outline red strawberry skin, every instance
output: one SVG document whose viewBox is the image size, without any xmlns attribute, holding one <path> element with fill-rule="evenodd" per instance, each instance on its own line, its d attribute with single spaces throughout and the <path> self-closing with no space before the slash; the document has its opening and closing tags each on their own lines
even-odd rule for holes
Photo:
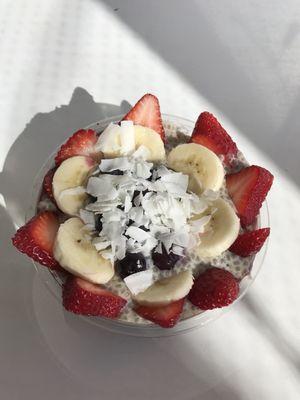
<svg viewBox="0 0 300 400">
<path fill-rule="evenodd" d="M 63 305 L 66 310 L 78 314 L 92 316 L 97 316 L 110 318 L 114 318 L 118 317 L 123 308 L 128 301 L 98 285 L 86 281 L 78 277 L 70 276 L 67 280 L 63 287 Z"/>
<path fill-rule="evenodd" d="M 246 257 L 257 253 L 262 247 L 270 233 L 270 228 L 263 228 L 248 232 L 240 234 L 236 240 L 229 249 L 232 252 L 242 257 Z"/>
<path fill-rule="evenodd" d="M 190 141 L 204 146 L 208 148 L 212 151 L 219 156 L 224 157 L 224 161 L 225 165 L 230 165 L 233 159 L 237 154 L 238 149 L 235 143 L 228 134 L 218 121 L 211 113 L 207 112 L 202 112 L 198 118 L 193 131 L 192 136 Z"/>
<path fill-rule="evenodd" d="M 234 203 L 242 225 L 244 227 L 253 223 L 260 210 L 261 206 L 267 195 L 272 185 L 274 177 L 269 171 L 264 168 L 254 165 L 253 166 L 247 167 L 236 173 L 227 175 L 226 178 L 226 184 L 228 192 Z"/>
<path fill-rule="evenodd" d="M 229 305 L 237 298 L 239 291 L 239 286 L 237 281 L 233 275 L 229 272 L 219 268 L 213 267 L 208 269 L 197 277 L 191 290 L 188 296 L 190 302 L 202 310 L 209 310 L 217 308 L 221 308 Z"/>
<path fill-rule="evenodd" d="M 133 121 L 137 125 L 141 125 L 152 129 L 159 133 L 163 141 L 165 142 L 165 134 L 163 126 L 162 121 L 159 102 L 156 96 L 149 94 L 145 94 L 135 105 L 125 116 L 122 120 L 129 120 Z"/>
<path fill-rule="evenodd" d="M 78 155 L 91 156 L 91 157 L 95 156 L 95 151 L 94 147 L 98 139 L 97 135 L 95 131 L 91 129 L 85 130 L 81 129 L 73 134 L 67 141 L 67 142 L 62 145 L 57 154 L 55 158 L 55 162 L 57 166 L 63 161 L 68 158 Z"/>
<path fill-rule="evenodd" d="M 170 328 L 175 326 L 179 319 L 183 309 L 184 299 L 179 300 L 164 306 L 152 306 L 154 307 L 140 305 L 136 305 L 134 309 L 135 312 L 142 317 L 155 323 L 159 325 L 164 328 Z"/>
<path fill-rule="evenodd" d="M 59 223 L 57 215 L 53 212 L 49 211 L 44 211 L 35 216 L 28 222 L 18 230 L 12 239 L 13 244 L 20 252 L 24 253 L 37 262 L 51 269 L 59 269 L 61 268 L 53 256 L 53 246 L 57 231 L 59 227 Z"/>
<path fill-rule="evenodd" d="M 56 168 L 52 168 L 54 169 L 49 170 L 45 176 L 43 182 L 43 189 L 50 199 L 55 202 L 55 201 L 52 188 L 52 183 L 54 174 L 56 170 Z"/>
</svg>

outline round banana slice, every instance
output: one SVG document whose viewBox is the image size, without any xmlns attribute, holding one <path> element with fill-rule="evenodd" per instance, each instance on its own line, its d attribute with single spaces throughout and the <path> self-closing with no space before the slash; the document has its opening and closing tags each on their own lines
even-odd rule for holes
<svg viewBox="0 0 300 400">
<path fill-rule="evenodd" d="M 224 177 L 224 169 L 220 160 L 212 151 L 201 145 L 193 143 L 181 144 L 174 148 L 169 154 L 167 159 L 167 163 L 170 168 L 176 171 L 189 175 L 189 190 L 197 194 L 201 194 L 206 189 L 210 189 L 215 191 L 219 190 L 222 185 Z"/>
<path fill-rule="evenodd" d="M 193 284 L 193 276 L 191 271 L 184 271 L 177 274 L 167 278 L 162 279 L 156 282 L 144 291 L 135 296 L 134 299 L 139 304 L 152 306 L 159 305 L 165 305 L 180 299 L 184 298 L 189 292 Z"/>
<path fill-rule="evenodd" d="M 200 257 L 209 258 L 218 256 L 230 247 L 236 239 L 239 233 L 240 226 L 240 222 L 233 208 L 223 199 L 220 198 L 212 203 L 210 209 L 206 210 L 204 214 L 199 215 L 198 218 L 203 217 L 204 215 L 212 213 L 211 218 L 205 226 L 205 232 L 200 236 L 201 242 L 196 249 L 196 252 Z M 194 221 L 198 217 L 193 217 Z"/>
<path fill-rule="evenodd" d="M 76 156 L 69 158 L 62 162 L 54 174 L 52 185 L 54 198 L 60 210 L 69 215 L 78 215 L 79 209 L 83 207 L 88 197 L 87 193 L 85 191 L 84 187 L 90 174 L 93 170 L 96 164 L 92 158 L 85 156 Z"/>
<path fill-rule="evenodd" d="M 73 274 L 93 283 L 100 284 L 105 284 L 114 276 L 114 268 L 110 261 L 102 257 L 100 253 L 98 253 L 91 241 L 89 233 L 84 227 L 83 223 L 79 218 L 75 217 L 67 220 L 67 221 L 60 225 L 54 245 L 54 257 L 62 267 Z"/>
<path fill-rule="evenodd" d="M 149 161 L 161 161 L 165 159 L 166 155 L 163 141 L 158 133 L 152 129 L 138 125 L 134 125 L 128 121 L 122 121 L 121 126 L 112 124 L 107 127 L 100 136 L 96 147 L 102 152 L 105 158 L 115 158 L 130 154 L 141 146 L 147 147 L 149 153 L 146 159 Z"/>
<path fill-rule="evenodd" d="M 136 149 L 143 145 L 148 149 L 150 153 L 146 160 L 155 162 L 164 160 L 166 156 L 165 153 L 165 149 L 164 144 L 159 134 L 155 131 L 149 128 L 144 127 L 139 125 L 134 126 L 135 138 L 135 145 Z"/>
</svg>

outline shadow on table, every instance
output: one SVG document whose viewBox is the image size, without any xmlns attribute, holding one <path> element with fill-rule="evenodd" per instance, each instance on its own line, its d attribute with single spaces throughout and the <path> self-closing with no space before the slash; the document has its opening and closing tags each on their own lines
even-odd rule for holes
<svg viewBox="0 0 300 400">
<path fill-rule="evenodd" d="M 278 123 L 277 115 L 270 113 L 270 98 L 261 96 L 262 80 L 268 89 L 267 83 L 273 78 L 273 91 L 278 85 L 279 77 L 275 74 L 268 74 L 260 69 L 248 71 L 247 66 L 242 67 L 237 56 L 242 52 L 244 61 L 253 57 L 258 58 L 262 65 L 270 65 L 271 70 L 281 57 L 282 43 L 274 43 L 279 46 L 275 59 L 271 49 L 267 52 L 262 43 L 258 43 L 254 51 L 250 44 L 257 38 L 251 36 L 248 25 L 242 26 L 238 17 L 239 11 L 234 15 L 232 4 L 229 8 L 226 2 L 218 2 L 217 6 L 204 1 L 159 1 L 133 0 L 129 1 L 117 0 L 97 0 L 106 5 L 113 14 L 132 29 L 157 53 L 189 81 L 192 87 L 224 113 L 237 128 L 270 157 L 300 186 L 300 163 L 298 155 L 299 149 L 298 133 L 300 129 L 300 120 L 298 116 L 299 98 L 295 99 L 294 106 L 287 114 L 281 126 Z M 235 30 L 246 38 L 244 52 L 229 41 Z M 286 39 L 290 42 L 299 31 L 299 24 L 295 27 L 295 22 L 291 21 L 292 30 L 287 32 Z M 278 104 L 283 103 L 281 98 L 286 94 L 284 87 L 281 93 L 275 93 L 271 101 L 275 102 L 274 97 L 278 96 Z M 209 12 L 218 16 L 216 23 L 209 19 Z M 261 11 L 253 7 L 253 13 Z M 297 143 L 293 147 L 290 143 Z M 225 18 L 221 17 L 223 11 Z"/>
<path fill-rule="evenodd" d="M 8 212 L 16 225 L 21 225 L 24 221 L 24 217 L 29 205 L 34 178 L 51 153 L 75 131 L 101 119 L 124 113 L 129 109 L 130 105 L 124 100 L 120 106 L 94 102 L 93 98 L 85 89 L 78 87 L 74 91 L 69 104 L 63 105 L 48 113 L 39 113 L 33 117 L 11 147 L 6 158 L 3 169 L 0 175 L 0 189 L 5 201 Z"/>
</svg>

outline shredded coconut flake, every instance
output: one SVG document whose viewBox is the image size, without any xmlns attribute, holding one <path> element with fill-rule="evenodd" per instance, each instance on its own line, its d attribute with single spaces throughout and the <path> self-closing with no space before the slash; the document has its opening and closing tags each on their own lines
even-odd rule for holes
<svg viewBox="0 0 300 400">
<path fill-rule="evenodd" d="M 150 286 L 153 284 L 153 271 L 150 269 L 143 271 L 127 276 L 124 280 L 125 283 L 128 288 L 133 295 L 136 295 L 141 292 L 145 290 Z"/>
<path fill-rule="evenodd" d="M 110 172 L 116 170 L 125 171 L 129 169 L 130 167 L 130 163 L 127 157 L 120 157 L 120 158 L 108 159 L 104 159 L 102 160 L 100 165 L 99 166 L 100 171 L 103 172 Z"/>
<path fill-rule="evenodd" d="M 144 146 L 141 146 L 130 156 L 102 160 L 99 165 L 98 172 L 89 178 L 86 190 L 87 193 L 97 198 L 95 202 L 87 205 L 79 214 L 89 229 L 94 228 L 94 214 L 101 214 L 102 229 L 93 240 L 96 249 L 101 252 L 102 256 L 112 261 L 124 258 L 127 252 L 134 253 L 141 253 L 146 257 L 150 256 L 152 251 L 162 252 L 162 244 L 168 252 L 170 251 L 182 256 L 184 250 L 198 243 L 210 216 L 203 215 L 215 197 L 215 193 L 206 191 L 200 198 L 195 194 L 187 192 L 188 182 L 188 176 L 181 173 L 174 172 L 163 165 L 154 166 L 153 163 L 145 161 L 148 151 Z M 119 129 L 112 126 L 107 128 L 104 139 L 111 137 Z M 131 129 L 131 124 L 123 124 L 120 129 L 127 130 Z M 122 171 L 119 175 L 109 173 L 116 170 Z"/>
<path fill-rule="evenodd" d="M 120 140 L 120 133 L 121 129 L 119 125 L 118 124 L 110 123 L 105 130 L 101 133 L 95 146 L 95 150 L 97 151 L 101 151 L 105 153 L 109 153 L 113 152 L 114 153 L 120 151 L 121 147 Z"/>
<path fill-rule="evenodd" d="M 127 155 L 132 153 L 135 149 L 135 137 L 134 126 L 132 121 L 121 121 L 120 133 L 121 153 L 123 155 Z"/>
<path fill-rule="evenodd" d="M 139 146 L 137 150 L 132 154 L 133 158 L 145 160 L 149 158 L 151 154 L 148 148 L 142 145 L 140 146 Z"/>
<path fill-rule="evenodd" d="M 126 234 L 132 238 L 137 242 L 141 243 L 151 238 L 151 233 L 146 232 L 142 229 L 134 226 L 131 226 L 127 229 Z"/>
</svg>

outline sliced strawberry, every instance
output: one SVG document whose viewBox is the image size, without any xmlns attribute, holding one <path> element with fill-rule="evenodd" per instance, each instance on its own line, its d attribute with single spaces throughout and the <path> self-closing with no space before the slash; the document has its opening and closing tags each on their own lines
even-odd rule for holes
<svg viewBox="0 0 300 400">
<path fill-rule="evenodd" d="M 97 135 L 95 131 L 91 129 L 85 130 L 82 129 L 74 133 L 61 147 L 56 155 L 55 160 L 56 165 L 58 165 L 63 161 L 68 158 L 78 155 L 90 156 L 92 157 L 96 156 L 95 148 L 94 147 L 98 139 Z"/>
<path fill-rule="evenodd" d="M 263 228 L 241 234 L 232 245 L 229 249 L 232 252 L 242 257 L 246 257 L 257 253 L 262 247 L 270 233 L 270 228 Z"/>
<path fill-rule="evenodd" d="M 28 222 L 18 230 L 12 239 L 13 244 L 20 252 L 24 253 L 34 260 L 45 266 L 49 267 L 51 269 L 60 269 L 59 265 L 53 256 L 53 244 L 59 227 L 59 223 L 57 215 L 50 211 L 44 211 L 35 216 Z"/>
<path fill-rule="evenodd" d="M 136 305 L 134 309 L 135 312 L 142 317 L 155 323 L 165 328 L 170 328 L 174 326 L 178 321 L 183 309 L 184 299 L 179 300 L 164 306 L 150 306 Z"/>
<path fill-rule="evenodd" d="M 190 302 L 202 310 L 207 310 L 217 308 L 221 308 L 229 305 L 237 298 L 239 291 L 239 286 L 237 281 L 233 275 L 228 271 L 215 267 L 213 267 L 208 269 L 197 277 L 191 290 L 188 296 Z"/>
<path fill-rule="evenodd" d="M 163 126 L 162 121 L 159 102 L 156 96 L 149 94 L 145 94 L 135 105 L 125 116 L 122 120 L 130 120 L 134 122 L 134 124 L 141 125 L 152 129 L 159 133 L 163 141 L 165 142 L 165 134 Z"/>
<path fill-rule="evenodd" d="M 274 177 L 269 171 L 261 167 L 253 165 L 254 166 L 246 167 L 237 173 L 231 174 L 226 176 L 226 183 L 228 192 L 233 201 L 241 221 L 242 226 L 246 226 L 252 224 L 258 214 L 262 204 L 265 199 L 267 194 L 271 187 Z"/>
<path fill-rule="evenodd" d="M 238 149 L 235 143 L 217 120 L 212 114 L 207 112 L 202 112 L 198 118 L 193 131 L 192 136 L 190 141 L 204 146 L 212 151 L 219 156 L 224 158 L 224 162 L 226 165 L 230 165 L 233 159 L 237 154 Z"/>
<path fill-rule="evenodd" d="M 43 182 L 43 189 L 50 199 L 55 202 L 52 186 L 53 177 L 56 170 L 56 168 L 52 168 L 54 169 L 50 169 L 45 176 Z"/>
<path fill-rule="evenodd" d="M 70 276 L 67 280 L 63 287 L 63 304 L 65 309 L 76 314 L 95 316 L 100 316 L 110 318 L 114 318 L 118 317 L 121 311 L 127 302 L 126 300 L 98 285 L 89 282 L 77 277 Z"/>
</svg>

